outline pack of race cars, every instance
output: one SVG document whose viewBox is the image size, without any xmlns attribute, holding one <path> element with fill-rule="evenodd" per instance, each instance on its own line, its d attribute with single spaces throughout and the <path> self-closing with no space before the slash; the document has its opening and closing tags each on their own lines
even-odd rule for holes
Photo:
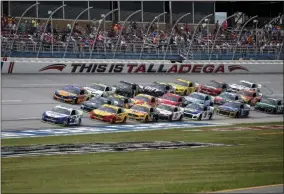
<svg viewBox="0 0 284 194">
<path fill-rule="evenodd" d="M 83 113 L 88 111 L 90 119 L 94 119 L 112 123 L 126 123 L 128 119 L 144 122 L 156 122 L 161 120 L 174 121 L 182 121 L 183 119 L 200 120 L 206 119 L 211 120 L 215 114 L 237 118 L 249 117 L 251 106 L 257 111 L 276 114 L 283 114 L 284 111 L 283 100 L 264 97 L 260 90 L 262 85 L 243 80 L 238 83 L 230 84 L 213 80 L 206 84 L 202 85 L 189 80 L 178 79 L 170 83 L 158 82 L 143 86 L 136 83 L 121 81 L 117 84 L 113 86 L 99 83 L 94 83 L 87 87 L 83 87 L 71 85 L 66 86 L 54 92 L 53 99 L 59 101 L 74 104 L 80 104 L 80 109 L 74 108 L 70 108 L 60 105 L 56 106 L 52 109 L 42 114 L 42 121 L 65 125 L 66 126 L 75 125 L 80 125 L 82 121 Z"/>
</svg>

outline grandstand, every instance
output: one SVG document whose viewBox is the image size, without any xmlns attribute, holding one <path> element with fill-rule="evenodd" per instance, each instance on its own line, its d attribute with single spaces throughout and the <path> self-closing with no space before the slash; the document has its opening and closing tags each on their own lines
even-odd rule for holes
<svg viewBox="0 0 284 194">
<path fill-rule="evenodd" d="M 74 2 L 59 1 L 53 2 L 40 2 L 29 10 L 21 17 L 24 12 L 35 2 L 2 2 L 3 6 L 1 26 L 1 55 L 8 57 L 80 58 L 105 59 L 154 59 L 181 60 L 187 59 L 206 60 L 256 59 L 263 60 L 283 59 L 283 46 L 284 34 L 282 22 L 283 18 L 282 12 L 273 15 L 265 20 L 260 17 L 249 18 L 247 13 L 226 13 L 227 17 L 234 14 L 234 16 L 217 25 L 216 6 L 213 2 L 203 2 L 207 4 L 202 6 L 202 2 L 170 2 L 150 2 L 158 5 L 151 5 L 147 2 L 93 2 L 85 1 L 79 5 Z M 126 18 L 139 9 L 142 10 L 125 22 Z M 192 13 L 184 17 L 175 25 L 179 18 L 188 12 Z M 110 13 L 108 18 L 102 19 L 106 13 Z M 81 13 L 81 17 L 75 22 L 76 17 Z M 58 8 L 58 13 L 50 14 Z M 160 16 L 154 21 L 156 15 Z"/>
</svg>

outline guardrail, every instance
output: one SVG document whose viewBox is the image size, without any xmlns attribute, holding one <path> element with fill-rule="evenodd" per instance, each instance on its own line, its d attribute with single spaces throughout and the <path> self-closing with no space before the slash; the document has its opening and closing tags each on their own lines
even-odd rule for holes
<svg viewBox="0 0 284 194">
<path fill-rule="evenodd" d="M 168 74 L 189 74 L 193 73 L 212 74 L 222 74 L 227 73 L 232 74 L 241 73 L 239 74 L 270 73 L 279 73 L 283 74 L 283 61 L 277 60 L 267 61 L 252 60 L 234 61 L 214 60 L 216 61 L 200 60 L 188 60 L 181 63 L 177 62 L 173 62 L 166 60 L 118 60 L 120 59 L 110 60 L 99 59 L 97 60 L 75 59 L 62 59 L 40 58 L 34 58 L 30 59 L 24 58 L 3 58 L 1 64 L 2 74 L 21 73 L 25 73 L 42 74 L 46 73 L 69 74 L 81 73 L 102 74 L 112 74 L 116 73 L 121 74 L 131 74 L 135 73 L 140 74 L 149 74 L 153 73 Z"/>
</svg>

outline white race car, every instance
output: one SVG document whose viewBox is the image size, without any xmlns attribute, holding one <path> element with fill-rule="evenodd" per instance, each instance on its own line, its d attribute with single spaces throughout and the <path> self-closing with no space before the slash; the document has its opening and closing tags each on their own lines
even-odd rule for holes
<svg viewBox="0 0 284 194">
<path fill-rule="evenodd" d="M 113 93 L 112 88 L 111 86 L 103 84 L 97 83 L 92 83 L 90 87 L 84 87 L 92 97 L 97 96 L 101 96 L 102 98 L 105 94 L 112 93 Z"/>
<path fill-rule="evenodd" d="M 160 105 L 156 107 L 157 112 L 160 120 L 176 121 L 177 120 L 182 121 L 183 117 L 183 108 L 182 108 L 175 106 L 163 104 L 160 104 Z"/>
<path fill-rule="evenodd" d="M 228 85 L 230 86 L 233 92 L 235 92 L 243 90 L 252 90 L 258 92 L 260 92 L 260 88 L 263 86 L 260 84 L 253 83 L 245 80 L 240 80 L 239 83 L 233 84 Z"/>
<path fill-rule="evenodd" d="M 193 103 L 188 105 L 184 108 L 184 118 L 187 119 L 185 118 L 196 120 L 208 119 L 211 120 L 213 116 L 214 112 L 214 107 L 210 106 L 205 106 L 202 104 Z"/>
<path fill-rule="evenodd" d="M 78 109 L 70 108 L 59 105 L 57 105 L 52 109 L 48 111 L 45 111 L 42 115 L 42 121 L 49 122 L 57 124 L 62 124 L 67 127 L 67 126 L 72 125 L 81 125 L 82 115 L 83 117 L 83 111 Z"/>
</svg>

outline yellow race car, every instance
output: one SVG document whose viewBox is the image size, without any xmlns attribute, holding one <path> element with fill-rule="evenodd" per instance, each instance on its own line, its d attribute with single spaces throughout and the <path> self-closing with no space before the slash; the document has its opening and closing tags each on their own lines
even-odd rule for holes
<svg viewBox="0 0 284 194">
<path fill-rule="evenodd" d="M 151 106 L 146 104 L 142 104 L 138 105 L 138 104 L 133 106 L 129 109 L 125 109 L 125 110 L 128 114 L 128 118 L 131 119 L 133 119 L 139 121 L 146 122 L 144 123 L 150 122 L 154 122 L 158 121 L 159 115 L 157 111 Z"/>
<path fill-rule="evenodd" d="M 192 93 L 198 91 L 198 84 L 193 82 L 194 81 L 179 79 L 176 80 L 176 81 L 169 83 L 171 86 L 175 88 L 175 93 L 178 94 L 182 95 L 187 96 L 187 95 Z"/>
<path fill-rule="evenodd" d="M 97 109 L 94 110 L 90 112 L 90 118 L 92 119 L 96 119 L 112 123 L 112 124 L 117 123 L 126 123 L 128 113 L 127 115 L 126 111 L 125 113 L 121 107 L 113 106 L 114 105 L 110 105 L 104 104 L 106 105 L 103 105 Z"/>
</svg>

